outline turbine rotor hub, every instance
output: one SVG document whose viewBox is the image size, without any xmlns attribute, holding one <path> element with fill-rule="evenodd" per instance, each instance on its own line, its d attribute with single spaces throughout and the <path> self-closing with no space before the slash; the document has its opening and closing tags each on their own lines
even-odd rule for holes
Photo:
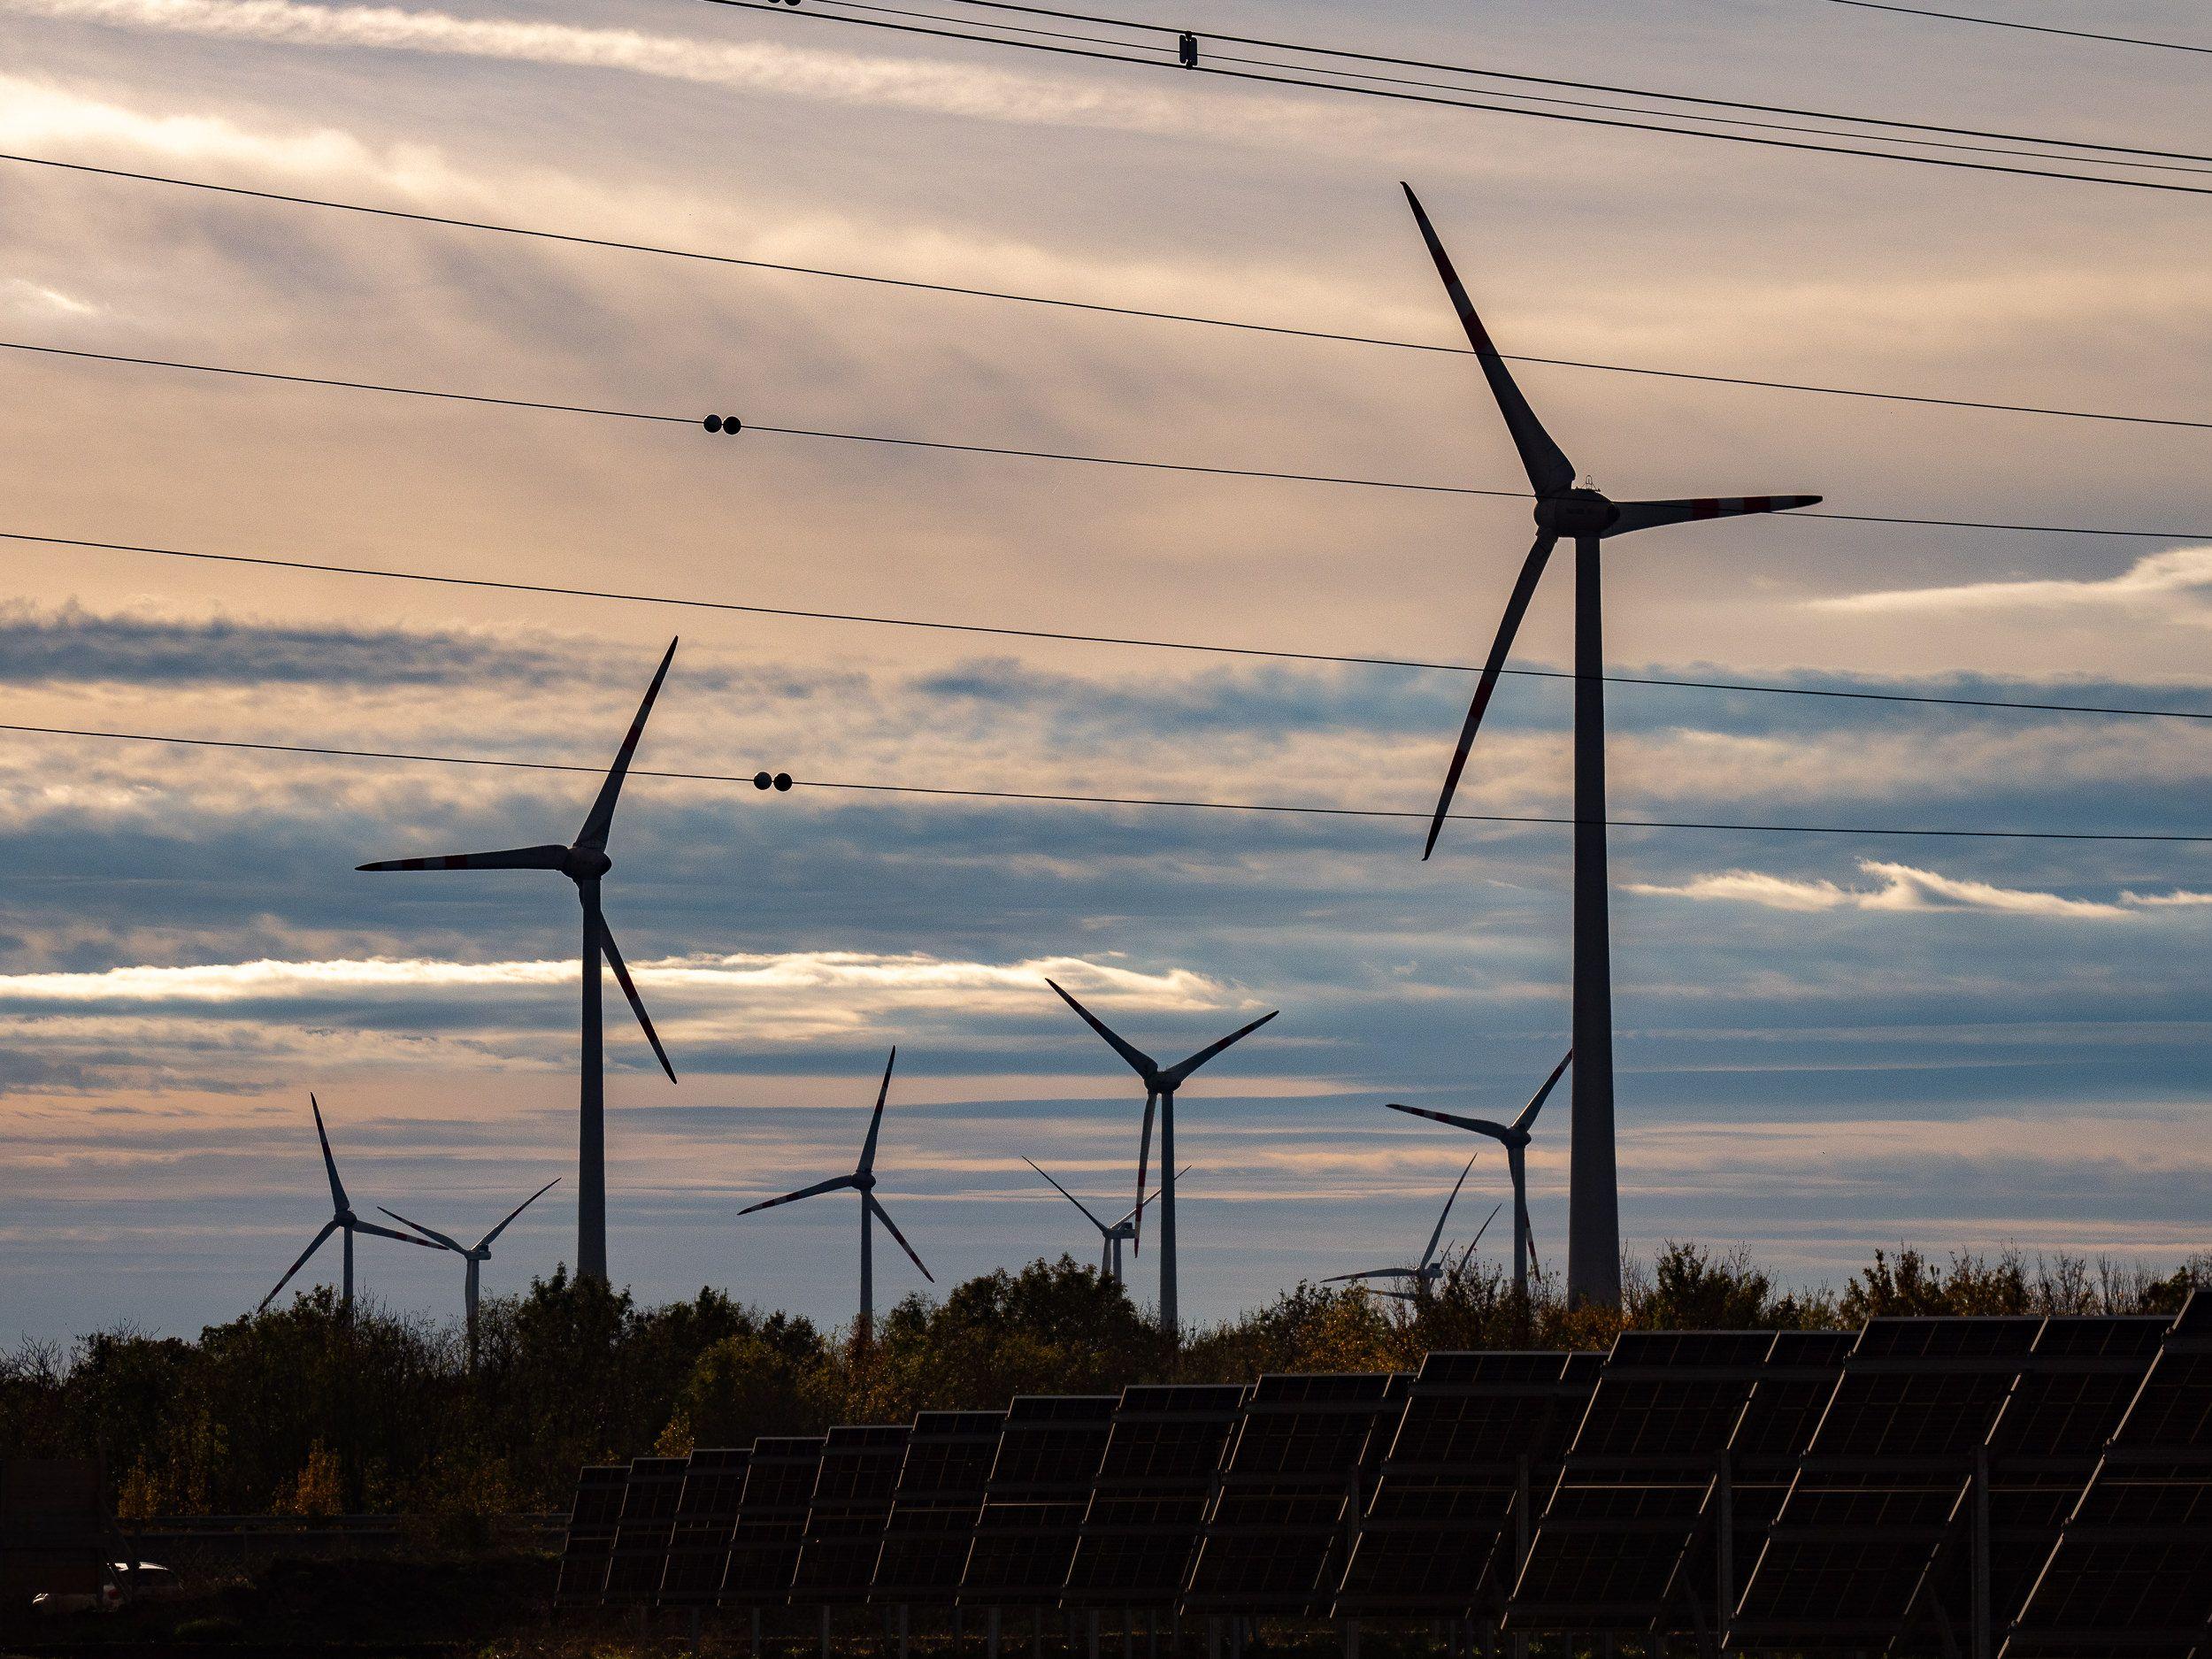
<svg viewBox="0 0 2212 1659">
<path fill-rule="evenodd" d="M 856 1174 L 855 1179 L 856 1187 L 864 1194 L 872 1191 L 877 1183 L 876 1179 L 872 1172 L 864 1171 Z"/>
<path fill-rule="evenodd" d="M 571 847 L 564 861 L 563 870 L 571 879 L 580 881 L 597 879 L 611 870 L 612 861 L 602 849 Z"/>
<path fill-rule="evenodd" d="M 1574 488 L 1537 502 L 1534 516 L 1540 528 L 1563 538 L 1601 535 L 1619 518 L 1619 510 L 1601 492 L 1587 488 Z"/>
</svg>

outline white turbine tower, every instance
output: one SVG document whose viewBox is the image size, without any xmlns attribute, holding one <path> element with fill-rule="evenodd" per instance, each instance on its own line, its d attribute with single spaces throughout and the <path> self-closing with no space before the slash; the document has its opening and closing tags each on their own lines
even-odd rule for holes
<svg viewBox="0 0 2212 1659">
<path fill-rule="evenodd" d="M 560 872 L 575 884 L 582 910 L 580 1056 L 577 1273 L 580 1279 L 607 1280 L 603 1040 L 601 1008 L 602 962 L 611 968 L 671 1083 L 676 1076 L 604 919 L 601 895 L 602 879 L 613 867 L 607 848 L 616 806 L 633 757 L 677 648 L 672 641 L 582 826 L 572 843 L 540 845 L 493 852 L 387 860 L 361 864 L 361 871 L 543 870 Z M 766 787 L 772 780 L 764 772 L 755 778 L 757 787 Z"/>
<path fill-rule="evenodd" d="M 1574 1057 L 1571 1048 L 1510 1125 L 1391 1102 L 1388 1108 L 1499 1140 L 1506 1150 L 1514 1205 L 1514 1280 L 1517 1295 L 1525 1298 L 1528 1259 L 1532 1248 L 1526 1199 L 1525 1152 L 1532 1138 L 1533 1122 Z"/>
<path fill-rule="evenodd" d="M 434 1243 L 437 1248 L 461 1255 L 465 1261 L 465 1289 L 467 1362 L 471 1373 L 477 1369 L 478 1353 L 480 1269 L 482 1263 L 489 1259 L 491 1245 L 520 1214 L 558 1181 L 558 1177 L 534 1192 L 472 1246 L 464 1246 L 448 1235 L 408 1218 L 382 1205 L 379 1210 Z"/>
<path fill-rule="evenodd" d="M 311 1102 L 334 1213 L 257 1307 L 256 1312 L 263 1311 L 334 1231 L 343 1234 L 342 1317 L 350 1321 L 354 1297 L 354 1237 L 357 1232 L 396 1240 L 413 1245 L 424 1245 L 424 1240 L 358 1218 L 353 1211 L 337 1170 L 316 1097 L 311 1093 Z"/>
<path fill-rule="evenodd" d="M 897 1050 L 892 1048 L 858 1163 L 853 1173 L 831 1179 L 748 1207 L 739 1214 L 747 1215 L 823 1194 L 850 1189 L 861 1197 L 860 1310 L 856 1330 L 856 1340 L 864 1345 L 872 1339 L 873 1298 L 872 1224 L 879 1219 L 930 1284 L 935 1280 L 875 1195 L 876 1178 L 873 1172 L 879 1130 Z"/>
<path fill-rule="evenodd" d="M 1156 1107 L 1161 1128 L 1163 1185 L 1160 1194 L 1161 1267 L 1160 1321 L 1171 1341 L 1179 1340 L 1177 1279 L 1173 1107 L 1177 1090 L 1198 1068 L 1278 1016 L 1279 1010 L 1271 1011 L 1174 1065 L 1164 1068 L 1112 1031 L 1056 982 L 1047 979 L 1049 987 L 1134 1070 L 1146 1087 L 1136 1192 L 1137 1206 L 1131 1217 L 1138 1231 L 1132 1235 L 1133 1250 L 1141 1248 L 1141 1211 L 1144 1202 L 1150 1139 Z"/>
<path fill-rule="evenodd" d="M 1118 1286 L 1124 1279 L 1122 1245 L 1137 1238 L 1137 1223 L 1144 1203 L 1150 1202 L 1151 1194 L 1110 1225 L 1103 1222 L 1071 1192 L 1034 1162 L 1025 1156 L 1022 1160 L 1077 1207 L 1102 1234 L 1101 1274 Z M 1193 1166 L 1186 1165 L 1177 1175 L 1186 1175 Z"/>
<path fill-rule="evenodd" d="M 1363 1285 L 1375 1293 L 1410 1300 L 1442 1278 L 1445 1269 L 1438 1256 L 1442 1233 L 1451 1210 L 1476 1160 L 1471 1156 L 1444 1204 L 1422 1255 L 1415 1263 L 1333 1276 L 1322 1282 L 1334 1283 L 1394 1279 L 1411 1282 L 1406 1288 L 1390 1290 Z M 1479 1229 L 1470 1248 L 1479 1242 L 1501 1205 L 1494 1208 Z"/>
<path fill-rule="evenodd" d="M 1582 1056 L 1571 1091 L 1568 1302 L 1617 1306 L 1620 1300 L 1619 1225 L 1616 1151 L 1607 862 L 1601 547 L 1606 540 L 1635 531 L 1730 516 L 1781 511 L 1817 503 L 1812 495 L 1614 502 L 1593 488 L 1576 488 L 1575 467 L 1536 418 L 1485 328 L 1417 198 L 1406 186 L 1407 199 L 1518 454 L 1535 498 L 1536 536 L 1511 592 L 1456 744 L 1428 833 L 1424 858 L 1432 852 L 1481 720 L 1535 588 L 1558 540 L 1571 538 L 1575 549 L 1572 951 L 1574 1048 Z"/>
</svg>

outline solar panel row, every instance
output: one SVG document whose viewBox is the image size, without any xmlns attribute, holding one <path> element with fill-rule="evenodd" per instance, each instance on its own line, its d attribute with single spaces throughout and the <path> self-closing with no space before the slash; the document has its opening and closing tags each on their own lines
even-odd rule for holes
<svg viewBox="0 0 2212 1659">
<path fill-rule="evenodd" d="M 2177 1318 L 1880 1318 L 1856 1333 L 1687 1332 L 1624 1333 L 1610 1353 L 1431 1353 L 1415 1374 L 1268 1375 L 1251 1386 L 1143 1385 L 1115 1396 L 1020 1397 L 1005 1412 L 924 1411 L 911 1425 L 864 1425 L 583 1471 L 558 1584 L 561 1606 L 823 1607 L 855 1602 L 972 1608 L 1087 1610 L 1113 1608 L 1248 1617 L 1441 1620 L 1517 1639 L 1550 1632 L 1694 1638 L 1704 1652 L 1932 1654 L 1955 1659 L 2158 1659 L 2212 1655 L 2212 1296 L 2197 1296 Z"/>
</svg>

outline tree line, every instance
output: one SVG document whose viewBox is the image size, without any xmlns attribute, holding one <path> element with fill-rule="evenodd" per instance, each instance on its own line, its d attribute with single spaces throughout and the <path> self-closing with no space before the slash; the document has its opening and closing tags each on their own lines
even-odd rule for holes
<svg viewBox="0 0 2212 1659">
<path fill-rule="evenodd" d="M 920 1409 L 999 1407 L 1017 1393 L 1110 1393 L 1136 1381 L 1245 1381 L 1265 1371 L 1410 1370 L 1428 1349 L 1604 1348 L 1623 1329 L 1852 1328 L 1875 1314 L 2175 1312 L 2193 1285 L 2212 1284 L 2212 1253 L 2169 1274 L 2073 1256 L 1879 1253 L 1840 1290 L 1786 1290 L 1745 1253 L 1671 1242 L 1652 1260 L 1629 1263 L 1622 1309 L 1567 1308 L 1555 1278 L 1539 1274 L 1525 1305 L 1496 1263 L 1460 1254 L 1436 1284 L 1408 1302 L 1310 1284 L 1171 1346 L 1120 1286 L 1067 1257 L 973 1278 L 938 1299 L 910 1295 L 881 1320 L 871 1343 L 707 1290 L 657 1308 L 562 1271 L 482 1306 L 480 1363 L 472 1375 L 457 1327 L 363 1302 L 348 1321 L 327 1287 L 184 1339 L 108 1330 L 65 1347 L 29 1342 L 0 1357 L 0 1443 L 19 1455 L 101 1455 L 123 1516 L 377 1511 L 447 1518 L 565 1509 L 580 1465 L 822 1430 L 839 1422 L 904 1422 Z"/>
</svg>

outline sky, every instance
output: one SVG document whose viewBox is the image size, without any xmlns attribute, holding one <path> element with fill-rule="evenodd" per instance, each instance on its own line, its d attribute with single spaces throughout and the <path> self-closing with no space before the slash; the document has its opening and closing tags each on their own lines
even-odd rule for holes
<svg viewBox="0 0 2212 1659">
<path fill-rule="evenodd" d="M 0 721 L 24 726 L 560 763 L 573 774 L 0 733 L 0 1340 L 123 1325 L 185 1334 L 251 1308 L 328 1214 L 307 1101 L 320 1099 L 353 1200 L 465 1233 L 563 1178 L 496 1247 L 487 1288 L 510 1291 L 573 1256 L 576 910 L 549 875 L 357 875 L 360 861 L 568 839 L 670 636 L 682 637 L 639 768 L 841 782 L 1428 810 L 1471 687 L 1465 673 L 1052 642 L 277 570 L 1 539 Z M 0 0 L 0 152 L 807 265 L 1449 345 L 1455 326 L 1396 188 L 1414 181 L 1505 350 L 1719 374 L 2202 419 L 2212 373 L 2212 218 L 2200 198 L 1728 145 L 1118 67 L 685 1 Z M 1508 1189 L 1501 1156 L 1383 1103 L 1507 1116 L 1565 1048 L 1568 845 L 1556 826 L 1458 824 L 1424 865 L 1417 819 L 1263 816 L 736 786 L 638 775 L 617 819 L 607 914 L 680 1074 L 667 1083 L 617 1001 L 608 1010 L 611 1267 L 645 1301 L 718 1288 L 838 1324 L 854 1306 L 856 1210 L 841 1196 L 737 1219 L 748 1202 L 849 1169 L 887 1049 L 897 1044 L 881 1192 L 940 1285 L 1095 1240 L 1023 1158 L 1118 1212 L 1133 1198 L 1136 1080 L 1048 991 L 1048 973 L 1163 1059 L 1281 1009 L 1186 1090 L 1178 1120 L 1186 1317 L 1224 1318 L 1294 1284 L 1415 1253 L 1468 1154 L 1481 1152 L 1447 1236 L 1465 1241 Z M 377 396 L 0 351 L 4 533 L 848 613 L 1460 664 L 1481 655 L 1528 541 L 1526 502 L 990 457 Z M 1622 1211 L 1627 1246 L 1741 1243 L 1793 1283 L 1838 1283 L 1877 1248 L 2071 1250 L 2164 1266 L 2208 1243 L 2212 846 L 1619 828 L 1611 836 Z M 818 430 L 1510 489 L 1515 458 L 1467 357 L 1104 316 L 381 220 L 0 161 L 0 336 L 7 342 Z M 1837 513 L 2152 530 L 2134 538 L 1778 518 L 1686 526 L 1608 545 L 1605 649 L 1617 674 L 2211 711 L 2212 529 L 2202 430 L 1901 404 L 1532 365 L 1522 382 L 1566 452 L 1614 495 L 1820 492 Z M 2206 150 L 2200 58 L 1790 0 L 1321 5 L 1190 0 L 1175 22 L 1634 86 L 2178 150 Z M 1609 693 L 1612 810 L 1622 818 L 2203 834 L 2212 731 L 2200 722 L 1616 685 Z M 1471 812 L 1556 816 L 1569 807 L 1567 687 L 1524 678 L 1502 687 L 1458 798 Z M 458 1263 L 369 1239 L 358 1264 L 368 1294 L 434 1316 L 458 1311 Z M 1564 1102 L 1540 1119 L 1530 1171 L 1539 1256 L 1564 1255 Z M 1573 582 L 1562 559 L 1535 599 L 1516 661 L 1563 666 Z M 2113 0 L 2101 27 L 2188 41 L 2202 22 L 2182 0 Z M 1992 14 L 2073 22 L 2056 0 L 1992 0 Z M 879 1252 L 879 1296 L 927 1287 Z"/>
</svg>

